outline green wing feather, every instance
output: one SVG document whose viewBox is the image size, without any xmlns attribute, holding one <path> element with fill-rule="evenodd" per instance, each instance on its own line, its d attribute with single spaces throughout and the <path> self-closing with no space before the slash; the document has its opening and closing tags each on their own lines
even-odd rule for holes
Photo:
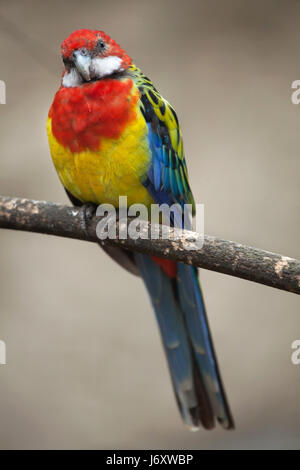
<svg viewBox="0 0 300 470">
<path fill-rule="evenodd" d="M 172 203 L 191 204 L 193 216 L 195 213 L 195 205 L 193 196 L 189 185 L 188 174 L 185 160 L 183 143 L 181 131 L 176 113 L 170 104 L 164 99 L 151 82 L 134 64 L 129 67 L 129 75 L 140 92 L 141 96 L 139 103 L 140 108 L 148 124 L 150 137 L 152 144 L 152 172 L 149 172 L 148 178 L 149 182 L 153 184 L 157 194 L 165 192 L 170 199 Z"/>
</svg>

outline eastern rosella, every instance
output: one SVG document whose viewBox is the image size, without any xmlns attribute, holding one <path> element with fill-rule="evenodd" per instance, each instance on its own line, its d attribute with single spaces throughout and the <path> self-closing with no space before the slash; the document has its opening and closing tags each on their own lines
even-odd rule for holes
<svg viewBox="0 0 300 470">
<path fill-rule="evenodd" d="M 102 31 L 82 29 L 74 32 L 62 43 L 62 54 L 64 69 L 61 84 L 50 109 L 48 121 L 48 134 L 52 158 L 59 177 L 74 205 L 111 203 L 118 208 L 119 196 L 127 196 L 128 205 L 142 203 L 148 207 L 153 203 L 170 205 L 175 204 L 194 203 L 188 180 L 181 131 L 175 111 L 160 94 L 149 79 L 133 64 L 131 59 L 117 43 Z M 107 253 L 132 272 L 138 271 L 144 281 L 152 302 L 160 330 L 177 402 L 184 422 L 194 430 L 201 424 L 208 429 L 215 427 L 215 418 L 226 430 L 234 427 L 233 421 L 222 384 L 215 355 L 196 269 L 187 265 L 115 248 L 106 248 Z"/>
</svg>

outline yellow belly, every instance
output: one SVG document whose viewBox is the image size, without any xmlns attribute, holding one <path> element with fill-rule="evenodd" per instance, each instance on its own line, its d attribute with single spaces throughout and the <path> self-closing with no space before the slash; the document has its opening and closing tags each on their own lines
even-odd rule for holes
<svg viewBox="0 0 300 470">
<path fill-rule="evenodd" d="M 79 153 L 74 153 L 57 142 L 52 133 L 51 119 L 48 117 L 47 128 L 51 155 L 60 180 L 66 189 L 75 197 L 83 202 L 92 202 L 97 204 L 109 203 L 118 208 L 119 196 L 127 196 L 127 204 L 142 203 L 148 206 L 154 201 L 142 183 L 150 164 L 150 155 L 147 137 L 148 128 L 143 117 L 139 115 L 137 119 L 129 124 L 118 139 L 101 138 L 101 148 L 97 151 L 86 150 Z"/>
</svg>

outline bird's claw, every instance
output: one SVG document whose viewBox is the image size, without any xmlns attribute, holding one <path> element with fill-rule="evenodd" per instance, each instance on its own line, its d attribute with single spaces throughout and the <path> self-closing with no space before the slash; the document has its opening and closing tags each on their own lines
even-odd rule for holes
<svg viewBox="0 0 300 470">
<path fill-rule="evenodd" d="M 95 214 L 96 210 L 96 206 L 92 203 L 84 203 L 80 208 L 79 214 L 80 216 L 80 224 L 81 228 L 85 234 L 86 238 L 88 238 L 88 224 L 89 220 L 91 220 Z"/>
</svg>

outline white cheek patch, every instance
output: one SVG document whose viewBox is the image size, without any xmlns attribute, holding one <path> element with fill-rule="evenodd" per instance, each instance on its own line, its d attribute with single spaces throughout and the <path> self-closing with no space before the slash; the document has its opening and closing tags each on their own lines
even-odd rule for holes
<svg viewBox="0 0 300 470">
<path fill-rule="evenodd" d="M 62 81 L 62 85 L 65 87 L 75 87 L 80 86 L 83 82 L 82 78 L 78 72 L 75 68 L 72 68 L 69 72 L 65 74 Z"/>
<path fill-rule="evenodd" d="M 91 73 L 94 79 L 95 78 L 101 78 L 112 74 L 115 72 L 121 71 L 123 70 L 121 66 L 122 60 L 120 57 L 114 56 L 107 56 L 109 57 L 101 58 L 96 58 L 92 59 L 91 69 Z"/>
</svg>

